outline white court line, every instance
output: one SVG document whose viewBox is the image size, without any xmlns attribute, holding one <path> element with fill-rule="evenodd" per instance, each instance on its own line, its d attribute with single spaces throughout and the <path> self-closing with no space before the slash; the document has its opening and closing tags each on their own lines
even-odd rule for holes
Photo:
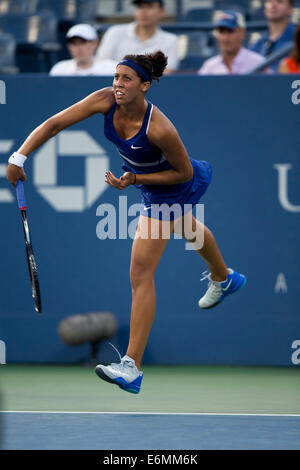
<svg viewBox="0 0 300 470">
<path fill-rule="evenodd" d="M 300 414 L 275 414 L 267 413 L 263 414 L 253 413 L 212 413 L 174 412 L 100 412 L 78 411 L 14 411 L 9 411 L 0 411 L 0 413 L 9 413 L 42 414 L 82 414 L 109 415 L 113 414 L 120 415 L 171 415 L 194 416 L 256 416 L 287 417 L 300 417 Z"/>
</svg>

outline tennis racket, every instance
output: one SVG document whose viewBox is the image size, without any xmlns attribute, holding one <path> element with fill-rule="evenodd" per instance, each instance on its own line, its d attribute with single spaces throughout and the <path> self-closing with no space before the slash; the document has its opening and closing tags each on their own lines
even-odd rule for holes
<svg viewBox="0 0 300 470">
<path fill-rule="evenodd" d="M 16 190 L 18 205 L 21 212 L 25 241 L 26 250 L 30 279 L 32 290 L 32 295 L 36 312 L 41 313 L 42 311 L 40 290 L 38 277 L 36 264 L 31 242 L 28 221 L 26 211 L 26 202 L 25 198 L 23 182 L 19 179 L 16 185 Z"/>
</svg>

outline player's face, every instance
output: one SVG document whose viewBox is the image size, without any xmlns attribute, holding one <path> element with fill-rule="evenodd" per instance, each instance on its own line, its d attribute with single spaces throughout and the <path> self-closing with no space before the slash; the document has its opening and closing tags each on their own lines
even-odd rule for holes
<svg viewBox="0 0 300 470">
<path fill-rule="evenodd" d="M 149 87 L 149 82 L 142 82 L 140 78 L 133 69 L 124 65 L 119 65 L 116 70 L 114 77 L 113 84 L 114 93 L 117 104 L 127 104 L 131 102 L 139 96 L 147 91 Z"/>
<path fill-rule="evenodd" d="M 164 9 L 163 9 L 158 1 L 153 3 L 142 3 L 137 5 L 135 9 L 134 14 L 137 24 L 140 26 L 148 27 L 155 26 L 160 22 L 163 17 L 165 13 Z"/>
<path fill-rule="evenodd" d="M 280 21 L 290 17 L 292 13 L 293 8 L 290 5 L 288 0 L 266 0 L 265 3 L 264 7 L 265 15 L 268 20 L 275 21 Z"/>
<path fill-rule="evenodd" d="M 68 47 L 71 57 L 76 60 L 86 60 L 92 58 L 94 54 L 97 47 L 98 43 L 97 41 L 87 41 L 81 38 L 73 38 L 68 41 Z"/>
<path fill-rule="evenodd" d="M 221 27 L 216 30 L 216 35 L 221 53 L 230 54 L 237 53 L 242 46 L 245 35 L 245 30 L 241 28 L 237 28 L 233 30 L 223 27 Z"/>
</svg>

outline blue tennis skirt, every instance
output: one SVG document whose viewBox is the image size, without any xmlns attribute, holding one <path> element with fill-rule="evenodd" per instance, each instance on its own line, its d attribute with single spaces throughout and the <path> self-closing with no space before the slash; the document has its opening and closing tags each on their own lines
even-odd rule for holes
<svg viewBox="0 0 300 470">
<path fill-rule="evenodd" d="M 193 169 L 193 178 L 187 182 L 174 185 L 141 185 L 137 187 L 141 190 L 142 200 L 140 214 L 149 217 L 162 220 L 174 220 L 192 210 L 193 206 L 197 204 L 206 191 L 212 178 L 212 169 L 211 164 L 203 160 L 199 161 L 190 158 Z"/>
</svg>

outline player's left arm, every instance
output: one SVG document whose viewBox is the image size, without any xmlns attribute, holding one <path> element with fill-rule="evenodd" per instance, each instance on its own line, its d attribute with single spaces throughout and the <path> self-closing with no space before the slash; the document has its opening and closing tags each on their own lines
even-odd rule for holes
<svg viewBox="0 0 300 470">
<path fill-rule="evenodd" d="M 148 135 L 149 142 L 160 149 L 167 160 L 172 165 L 173 169 L 171 170 L 145 175 L 137 175 L 140 184 L 177 184 L 189 181 L 193 176 L 193 169 L 185 147 L 175 127 L 172 123 L 161 111 L 154 107 L 153 114 L 149 128 Z M 154 176 L 155 182 L 147 183 L 143 181 L 140 183 L 140 178 L 143 180 Z"/>
</svg>

